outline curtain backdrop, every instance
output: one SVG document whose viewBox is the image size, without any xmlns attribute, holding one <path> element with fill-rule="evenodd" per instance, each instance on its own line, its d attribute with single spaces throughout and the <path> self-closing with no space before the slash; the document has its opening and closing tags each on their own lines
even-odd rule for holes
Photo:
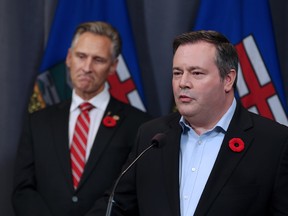
<svg viewBox="0 0 288 216">
<path fill-rule="evenodd" d="M 0 215 L 13 216 L 11 202 L 12 180 L 14 161 L 24 115 L 38 70 L 56 5 L 58 0 L 30 0 L 26 1 L 16 0 L 0 0 L 0 7 L 0 112 L 0 168 L 2 172 L 0 180 Z M 178 34 L 192 29 L 200 0 L 127 0 L 130 17 L 132 24 L 143 82 L 144 93 L 147 101 L 148 112 L 156 117 L 170 112 L 173 104 L 171 83 L 172 49 L 172 40 Z M 270 0 L 272 14 L 280 64 L 287 99 L 288 93 L 288 28 L 288 1 L 280 1 Z"/>
</svg>

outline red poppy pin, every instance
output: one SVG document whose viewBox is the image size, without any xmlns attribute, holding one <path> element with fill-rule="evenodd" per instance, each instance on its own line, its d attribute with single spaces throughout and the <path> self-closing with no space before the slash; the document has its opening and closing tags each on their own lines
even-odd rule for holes
<svg viewBox="0 0 288 216">
<path fill-rule="evenodd" d="M 240 138 L 232 138 L 229 142 L 229 146 L 232 151 L 236 152 L 240 152 L 244 150 L 245 145 L 242 139 Z"/>
<path fill-rule="evenodd" d="M 110 112 L 108 112 L 107 116 L 104 117 L 102 123 L 103 121 L 103 125 L 107 127 L 115 127 L 117 123 L 118 120 L 120 119 L 119 116 L 116 115 L 112 116 L 111 117 Z"/>
</svg>

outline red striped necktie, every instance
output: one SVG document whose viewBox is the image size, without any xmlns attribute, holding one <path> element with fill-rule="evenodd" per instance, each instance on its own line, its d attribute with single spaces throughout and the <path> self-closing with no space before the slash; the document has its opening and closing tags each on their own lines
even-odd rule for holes
<svg viewBox="0 0 288 216">
<path fill-rule="evenodd" d="M 77 120 L 75 127 L 74 133 L 70 150 L 71 164 L 72 170 L 72 174 L 74 189 L 77 189 L 79 183 L 84 170 L 85 164 L 86 151 L 87 141 L 89 129 L 90 121 L 89 112 L 93 107 L 94 106 L 87 102 L 83 103 L 79 106 L 81 112 L 78 117 Z"/>
</svg>

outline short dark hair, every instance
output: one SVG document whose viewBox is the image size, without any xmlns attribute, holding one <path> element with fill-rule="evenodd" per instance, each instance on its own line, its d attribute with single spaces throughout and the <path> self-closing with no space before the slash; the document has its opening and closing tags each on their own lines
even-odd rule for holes
<svg viewBox="0 0 288 216">
<path fill-rule="evenodd" d="M 215 45 L 216 51 L 215 62 L 219 70 L 221 79 L 224 79 L 227 74 L 228 74 L 232 68 L 236 71 L 236 79 L 234 83 L 233 87 L 236 88 L 237 79 L 238 65 L 239 61 L 237 52 L 234 45 L 228 40 L 225 36 L 218 32 L 209 30 L 208 31 L 204 30 L 200 30 L 198 31 L 194 31 L 182 34 L 176 37 L 173 42 L 173 56 L 177 50 L 179 46 L 189 44 L 194 44 L 200 42 L 206 42 Z"/>
</svg>

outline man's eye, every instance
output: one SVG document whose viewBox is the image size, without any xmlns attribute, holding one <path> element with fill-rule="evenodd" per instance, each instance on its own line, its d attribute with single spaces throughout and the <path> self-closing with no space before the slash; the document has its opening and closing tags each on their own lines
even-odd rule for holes
<svg viewBox="0 0 288 216">
<path fill-rule="evenodd" d="M 85 55 L 81 54 L 76 55 L 79 57 L 77 58 L 84 59 L 85 57 Z"/>
<path fill-rule="evenodd" d="M 107 61 L 105 59 L 101 58 L 96 58 L 94 59 L 95 63 L 105 63 Z"/>
<path fill-rule="evenodd" d="M 177 71 L 173 71 L 173 76 L 177 76 L 181 75 L 181 72 Z"/>
</svg>

